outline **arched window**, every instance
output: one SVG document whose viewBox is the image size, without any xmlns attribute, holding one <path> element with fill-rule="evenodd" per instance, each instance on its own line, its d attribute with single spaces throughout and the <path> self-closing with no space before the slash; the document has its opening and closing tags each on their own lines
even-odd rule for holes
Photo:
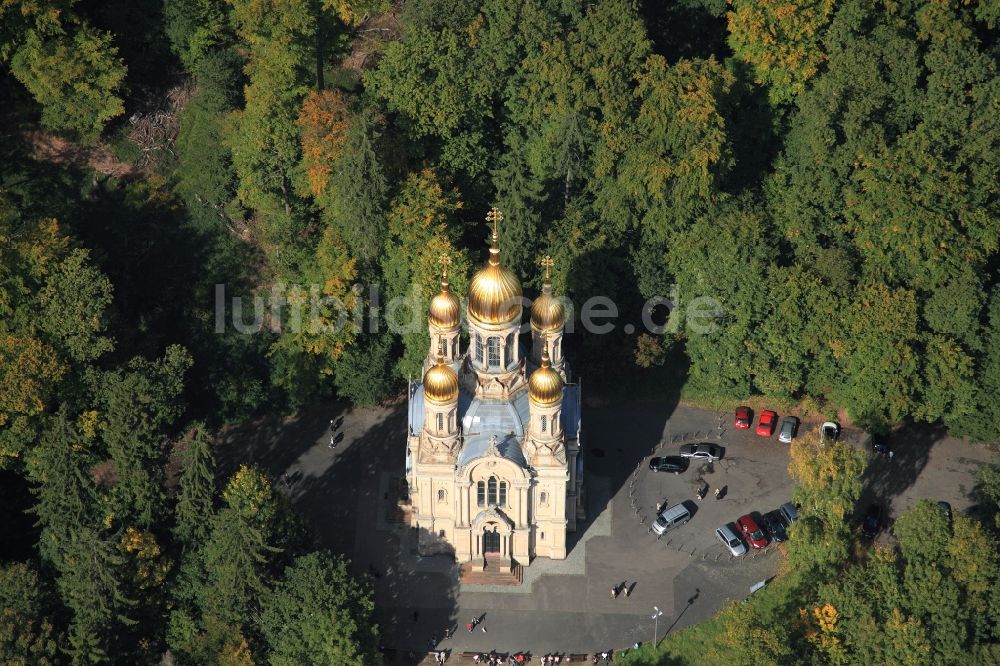
<svg viewBox="0 0 1000 666">
<path fill-rule="evenodd" d="M 491 476 L 488 480 L 488 504 L 493 505 L 497 505 L 497 477 Z"/>
<path fill-rule="evenodd" d="M 485 482 L 481 480 L 477 484 L 477 505 L 481 507 L 485 506 L 486 502 L 486 489 Z"/>
<path fill-rule="evenodd" d="M 505 362 L 508 367 L 514 362 L 515 350 L 515 335 L 512 333 L 507 336 L 505 343 Z"/>
<path fill-rule="evenodd" d="M 540 420 L 541 432 L 547 432 L 548 419 L 547 415 L 541 415 Z"/>
<path fill-rule="evenodd" d="M 553 360 L 557 359 L 559 358 L 559 354 L 560 340 L 557 339 L 552 342 L 552 356 Z"/>
<path fill-rule="evenodd" d="M 459 350 L 458 346 L 459 344 L 459 340 L 457 336 L 452 340 L 452 352 L 451 354 L 452 358 L 457 358 L 459 355 Z"/>
<path fill-rule="evenodd" d="M 507 483 L 503 481 L 500 481 L 499 486 L 498 506 L 507 506 Z"/>
<path fill-rule="evenodd" d="M 444 430 L 444 415 L 441 413 L 436 413 L 436 421 L 438 433 Z"/>
<path fill-rule="evenodd" d="M 499 337 L 492 336 L 487 339 L 487 355 L 488 367 L 495 368 L 500 367 L 500 341 Z"/>
<path fill-rule="evenodd" d="M 542 491 L 539 496 L 539 503 L 543 505 L 544 505 L 548 503 L 548 496 L 547 492 L 543 491 Z"/>
<path fill-rule="evenodd" d="M 445 490 L 443 489 L 439 489 L 437 494 L 439 503 L 440 502 L 445 502 L 446 500 L 447 494 Z"/>
<path fill-rule="evenodd" d="M 483 345 L 481 336 L 476 332 L 474 341 L 475 351 L 475 359 L 479 364 L 483 364 Z"/>
</svg>

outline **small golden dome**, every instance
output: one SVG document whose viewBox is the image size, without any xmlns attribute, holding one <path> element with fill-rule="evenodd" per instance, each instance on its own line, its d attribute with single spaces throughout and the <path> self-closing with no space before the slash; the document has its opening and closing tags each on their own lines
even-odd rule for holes
<svg viewBox="0 0 1000 666">
<path fill-rule="evenodd" d="M 460 325 L 461 311 L 461 305 L 457 296 L 449 290 L 449 283 L 443 277 L 440 292 L 434 296 L 429 305 L 428 320 L 434 326 L 444 329 L 455 329 Z"/>
<path fill-rule="evenodd" d="M 431 403 L 438 404 L 457 401 L 459 390 L 459 380 L 457 374 L 451 366 L 446 364 L 442 355 L 438 355 L 437 363 L 426 371 L 423 378 L 424 399 Z"/>
<path fill-rule="evenodd" d="M 534 371 L 529 378 L 529 398 L 532 403 L 542 406 L 547 406 L 555 404 L 562 400 L 564 383 L 561 375 L 551 367 L 547 344 L 547 340 L 542 352 L 541 367 Z"/>
<path fill-rule="evenodd" d="M 530 319 L 532 328 L 541 333 L 548 333 L 562 328 L 565 322 L 565 310 L 562 302 L 552 296 L 550 279 L 544 281 L 541 295 L 533 302 L 530 313 Z"/>
</svg>

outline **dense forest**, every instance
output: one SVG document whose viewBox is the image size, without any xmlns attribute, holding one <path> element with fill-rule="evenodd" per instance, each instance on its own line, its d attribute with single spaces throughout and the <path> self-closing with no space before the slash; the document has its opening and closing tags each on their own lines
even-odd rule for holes
<svg viewBox="0 0 1000 666">
<path fill-rule="evenodd" d="M 696 402 L 716 405 L 757 395 L 816 414 L 842 414 L 875 433 L 907 420 L 942 424 L 953 435 L 981 441 L 1000 440 L 1000 82 L 997 72 L 999 4 L 988 0 L 841 0 L 763 1 L 381 0 L 6 0 L 0 3 L 0 467 L 8 534 L 0 576 L 0 663 L 156 663 L 166 651 L 178 663 L 376 663 L 378 640 L 369 582 L 352 580 L 343 557 L 321 550 L 265 473 L 249 466 L 219 481 L 212 440 L 217 429 L 259 413 L 287 413 L 324 398 L 372 405 L 396 397 L 427 354 L 426 330 L 332 324 L 339 314 L 332 302 L 373 313 L 393 298 L 411 295 L 416 322 L 438 285 L 440 255 L 451 257 L 450 282 L 459 295 L 486 245 L 485 211 L 497 206 L 505 261 L 533 292 L 540 286 L 539 255 L 552 255 L 554 290 L 579 304 L 595 294 L 613 298 L 625 321 L 639 322 L 648 299 L 670 297 L 677 309 L 706 295 L 721 303 L 721 324 L 705 335 L 672 325 L 665 334 L 570 335 L 588 377 L 640 371 Z M 847 573 L 843 584 L 818 587 L 848 556 L 841 503 L 857 489 L 836 487 L 827 518 L 839 545 L 823 557 L 808 554 L 808 595 L 842 605 L 863 604 L 872 577 L 894 596 L 939 595 L 935 561 L 978 553 L 945 541 L 931 557 L 884 553 Z M 941 661 L 997 637 L 997 565 L 993 557 L 975 580 L 945 578 L 957 604 L 976 601 Z M 844 640 L 818 606 L 796 634 L 822 663 L 844 663 Z M 218 324 L 217 285 L 224 285 L 229 321 L 234 297 L 268 304 L 257 334 Z M 909 619 L 892 616 L 888 600 L 871 622 L 897 622 L 896 646 L 909 646 L 939 613 L 921 605 Z M 978 523 L 965 527 L 991 553 L 989 538 Z M 295 312 L 320 325 L 283 326 Z M 984 471 L 996 499 L 1000 485 Z"/>
</svg>

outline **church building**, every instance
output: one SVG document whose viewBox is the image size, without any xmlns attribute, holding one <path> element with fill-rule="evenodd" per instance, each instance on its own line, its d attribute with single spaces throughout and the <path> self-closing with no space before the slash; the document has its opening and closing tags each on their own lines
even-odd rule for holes
<svg viewBox="0 0 1000 666">
<path fill-rule="evenodd" d="M 514 273 L 502 264 L 496 226 L 503 218 L 495 208 L 486 217 L 494 225 L 489 260 L 470 281 L 466 317 L 469 348 L 462 350 L 462 303 L 449 287 L 445 260 L 440 290 L 430 302 L 428 320 L 430 342 L 421 382 L 411 382 L 409 392 L 406 473 L 413 527 L 417 529 L 419 554 L 452 553 L 457 562 L 486 566 L 487 560 L 528 566 L 535 557 L 566 558 L 566 537 L 584 517 L 582 458 L 580 454 L 580 384 L 571 382 L 570 369 L 562 354 L 565 317 L 565 306 L 553 296 L 549 272 L 552 260 L 544 258 L 545 277 L 543 291 L 530 308 L 530 355 L 521 336 L 523 309 L 522 286 Z"/>
</svg>

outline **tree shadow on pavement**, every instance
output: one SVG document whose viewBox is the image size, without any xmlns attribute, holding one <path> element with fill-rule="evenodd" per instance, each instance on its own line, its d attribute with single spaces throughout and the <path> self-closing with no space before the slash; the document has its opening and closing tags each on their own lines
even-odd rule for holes
<svg viewBox="0 0 1000 666">
<path fill-rule="evenodd" d="M 875 502 L 881 502 L 886 505 L 913 485 L 928 463 L 930 452 L 935 443 L 947 436 L 946 428 L 939 424 L 916 424 L 909 422 L 886 438 L 893 453 L 891 458 L 879 455 L 871 455 L 870 442 L 866 441 L 863 446 L 866 452 L 871 456 L 863 476 L 863 489 L 858 504 L 857 514 L 861 515 L 868 505 Z"/>
</svg>

